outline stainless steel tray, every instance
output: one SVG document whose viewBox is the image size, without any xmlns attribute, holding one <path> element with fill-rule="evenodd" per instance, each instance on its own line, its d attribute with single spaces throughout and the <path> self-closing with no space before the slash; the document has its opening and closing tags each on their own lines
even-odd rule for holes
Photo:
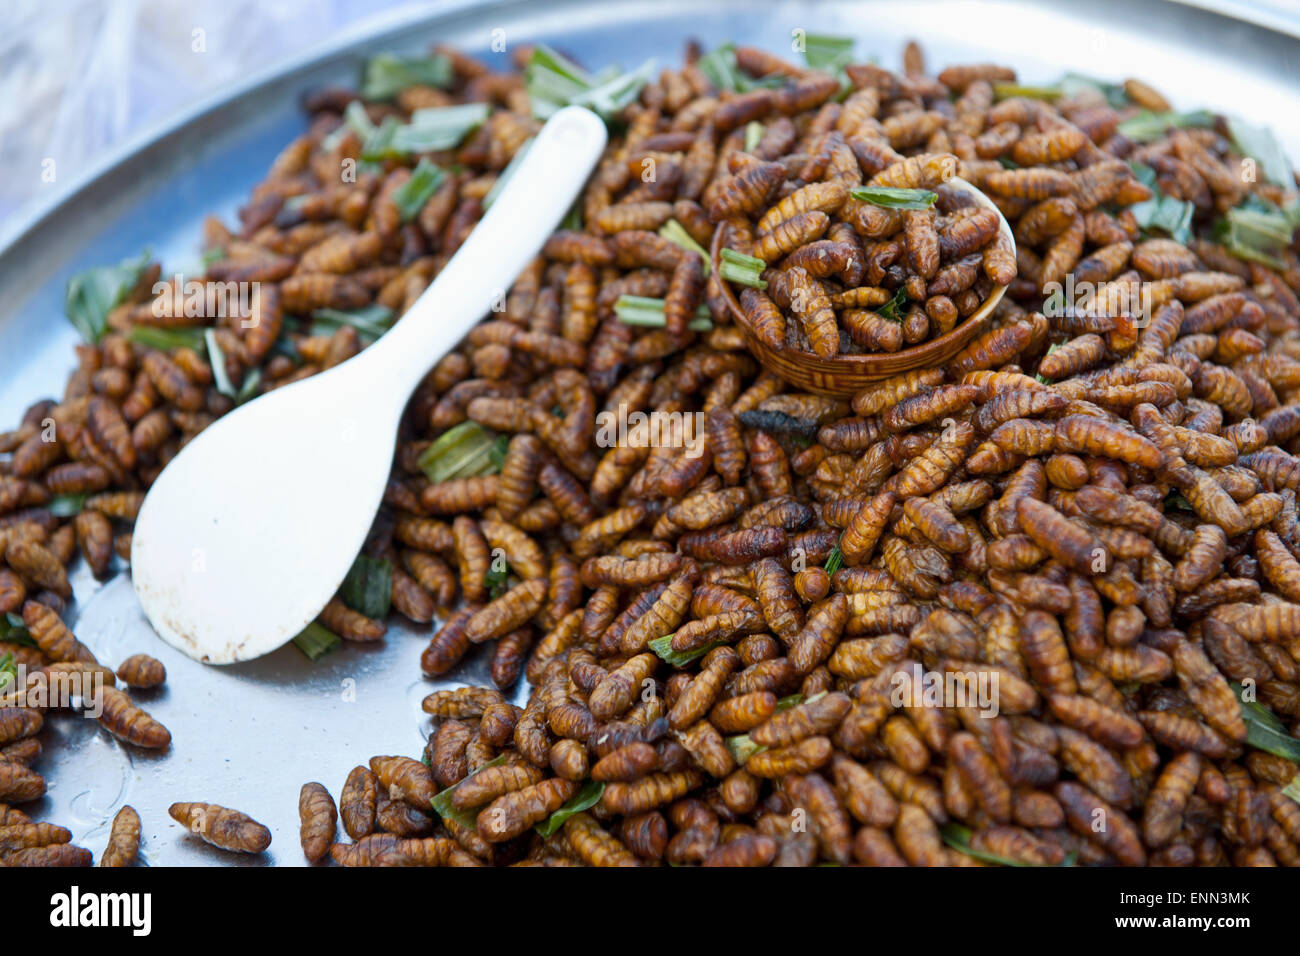
<svg viewBox="0 0 1300 956">
<path fill-rule="evenodd" d="M 353 79 L 364 57 L 382 50 L 416 51 L 441 40 L 488 58 L 493 29 L 504 29 L 507 45 L 541 41 L 558 45 L 595 67 L 614 61 L 632 67 L 648 57 L 675 64 L 688 36 L 712 45 L 730 39 L 788 52 L 792 30 L 855 35 L 859 54 L 896 66 L 903 40 L 920 37 L 933 64 L 992 59 L 1013 64 L 1028 82 L 1052 80 L 1068 69 L 1114 79 L 1134 74 L 1154 82 L 1178 107 L 1206 106 L 1230 110 L 1260 122 L 1300 116 L 1300 34 L 1281 12 L 1234 2 L 1217 4 L 1233 17 L 1167 1 L 1142 4 L 1109 0 L 1052 4 L 1022 0 L 757 3 L 753 0 L 624 0 L 473 3 L 456 0 L 437 9 L 402 9 L 327 48 L 209 100 L 80 174 L 34 217 L 9 226 L 0 245 L 0 422 L 15 422 L 27 403 L 62 389 L 76 336 L 61 314 L 64 282 L 72 273 L 152 249 L 169 271 L 196 262 L 202 217 L 213 212 L 229 220 L 280 148 L 304 128 L 297 95 L 314 86 Z M 142 703 L 173 731 L 173 748 L 161 757 L 125 749 L 84 718 L 56 715 L 45 730 L 46 754 L 38 765 L 51 789 L 33 813 L 72 828 L 75 841 L 100 853 L 112 814 L 127 801 L 143 816 L 143 856 L 149 865 L 303 864 L 297 840 L 297 793 L 303 781 L 321 780 L 336 796 L 350 767 L 377 753 L 418 753 L 428 728 L 419 701 L 436 687 L 486 682 L 486 659 L 470 660 L 446 682 L 422 680 L 417 662 L 431 628 L 393 626 L 382 648 L 347 647 L 312 665 L 292 646 L 256 662 L 225 668 L 202 667 L 158 641 L 142 617 L 125 574 L 100 585 L 82 568 L 75 577 L 77 633 L 107 663 L 147 650 L 168 665 L 168 684 Z M 165 808 L 176 800 L 206 800 L 238 807 L 270 826 L 275 837 L 269 852 L 257 858 L 234 857 L 196 842 L 168 818 Z M 1275 129 L 1291 156 L 1300 157 L 1300 126 Z"/>
</svg>

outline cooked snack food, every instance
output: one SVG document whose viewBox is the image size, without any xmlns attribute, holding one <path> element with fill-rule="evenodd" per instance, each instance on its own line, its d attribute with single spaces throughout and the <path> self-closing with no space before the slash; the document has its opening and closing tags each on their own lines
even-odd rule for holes
<svg viewBox="0 0 1300 956">
<path fill-rule="evenodd" d="M 475 644 L 493 644 L 493 683 L 531 682 L 522 710 L 491 687 L 434 692 L 423 705 L 436 724 L 424 757 L 378 756 L 351 772 L 339 803 L 350 844 L 334 843 L 334 801 L 319 783 L 301 793 L 304 852 L 348 865 L 595 864 L 745 865 L 1023 863 L 1289 864 L 1300 860 L 1293 761 L 1300 759 L 1300 597 L 1300 261 L 1293 248 L 1296 183 L 1247 178 L 1243 141 L 1220 116 L 1150 112 L 1159 95 L 1142 83 L 1024 89 L 1006 66 L 958 65 L 929 76 L 915 47 L 903 74 L 852 62 L 821 72 L 745 47 L 689 55 L 612 108 L 621 122 L 577 209 L 485 321 L 433 368 L 411 402 L 376 530 L 338 596 L 297 643 L 313 656 L 344 640 L 380 642 L 391 609 L 415 623 L 441 617 L 421 664 L 425 675 L 446 675 Z M 256 282 L 255 317 L 178 314 L 150 290 L 159 267 L 139 265 L 59 401 L 38 403 L 0 443 L 0 602 L 21 615 L 45 663 L 95 660 L 59 619 L 77 546 L 99 574 L 122 552 L 143 491 L 185 441 L 238 402 L 343 362 L 400 317 L 455 252 L 538 124 L 536 73 L 561 61 L 539 49 L 525 73 L 499 73 L 445 50 L 446 83 L 400 85 L 369 101 L 341 88 L 309 94 L 310 129 L 279 156 L 232 228 L 209 222 L 205 283 Z M 725 279 L 768 345 L 823 355 L 895 350 L 950 330 L 1005 285 L 992 325 L 944 366 L 899 374 L 844 400 L 794 392 L 751 357 L 718 292 Z M 218 845 L 258 852 L 270 834 L 233 810 L 179 803 L 172 814 Z M 164 732 L 119 691 L 105 690 L 106 725 L 141 746 L 165 746 Z M 0 753 L 0 799 L 22 803 L 44 792 L 41 777 Z M 997 239 L 996 218 L 944 184 L 956 174 L 983 190 L 1014 226 L 1015 256 Z M 718 227 L 732 252 L 720 277 L 703 255 Z M 135 659 L 118 672 L 130 686 L 155 682 Z"/>
</svg>

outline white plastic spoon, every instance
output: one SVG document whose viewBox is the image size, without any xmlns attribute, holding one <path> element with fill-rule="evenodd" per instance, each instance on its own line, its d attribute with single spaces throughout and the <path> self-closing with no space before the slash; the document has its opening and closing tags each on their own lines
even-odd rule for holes
<svg viewBox="0 0 1300 956">
<path fill-rule="evenodd" d="M 481 222 L 419 300 L 388 333 L 360 354 L 329 371 L 272 392 L 224 416 L 200 434 L 165 469 L 149 491 L 135 524 L 131 560 L 135 591 L 150 622 L 164 640 L 197 660 L 218 665 L 252 659 L 281 647 L 316 617 L 342 582 L 369 531 L 389 477 L 398 423 L 412 391 L 435 362 L 453 348 L 490 309 L 542 246 L 578 196 L 606 144 L 606 129 L 596 114 L 570 106 L 557 112 L 545 125 Z"/>
</svg>

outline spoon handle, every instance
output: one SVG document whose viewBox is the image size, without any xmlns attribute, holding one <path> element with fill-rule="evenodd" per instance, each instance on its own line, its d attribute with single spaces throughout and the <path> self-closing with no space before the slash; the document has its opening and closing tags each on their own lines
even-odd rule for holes
<svg viewBox="0 0 1300 956">
<path fill-rule="evenodd" d="M 565 107 L 554 114 L 533 140 L 527 152 L 468 238 L 413 306 L 389 332 L 351 361 L 371 386 L 404 400 L 436 361 L 451 350 L 494 305 L 504 302 L 509 286 L 536 255 L 577 198 L 600 157 L 608 138 L 604 124 L 593 112 L 580 107 Z"/>
</svg>

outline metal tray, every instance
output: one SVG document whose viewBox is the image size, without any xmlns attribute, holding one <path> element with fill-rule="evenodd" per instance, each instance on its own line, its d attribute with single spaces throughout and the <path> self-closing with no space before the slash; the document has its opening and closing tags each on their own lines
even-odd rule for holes
<svg viewBox="0 0 1300 956">
<path fill-rule="evenodd" d="M 229 220 L 280 148 L 305 127 L 297 96 L 313 86 L 351 80 L 365 57 L 382 50 L 417 51 L 438 40 L 491 60 L 492 31 L 502 29 L 508 45 L 541 41 L 558 45 L 591 65 L 677 62 L 688 36 L 710 45 L 730 39 L 788 52 L 792 30 L 855 35 L 858 53 L 896 67 L 904 39 L 921 38 L 932 64 L 991 59 L 1015 65 L 1026 82 L 1054 80 L 1065 68 L 1113 79 L 1135 74 L 1155 83 L 1179 107 L 1207 106 L 1233 110 L 1259 122 L 1300 115 L 1300 30 L 1277 9 L 1219 2 L 1220 15 L 1191 4 L 1105 0 L 1051 4 L 1022 0 L 757 3 L 753 0 L 563 0 L 474 3 L 454 0 L 436 10 L 404 8 L 337 39 L 331 46 L 201 104 L 82 173 L 33 217 L 9 227 L 0 245 L 0 422 L 13 422 L 33 399 L 62 391 L 77 336 L 62 316 L 63 285 L 72 273 L 151 249 L 169 272 L 196 262 L 202 217 L 213 212 Z M 75 841 L 100 853 L 116 808 L 129 801 L 143 816 L 143 860 L 150 865 L 303 864 L 297 840 L 297 793 L 303 781 L 321 780 L 336 796 L 350 768 L 377 753 L 418 754 L 428 729 L 419 701 L 436 687 L 488 682 L 482 654 L 439 683 L 422 679 L 417 662 L 431 628 L 394 625 L 382 647 L 347 646 L 312 665 L 292 646 L 256 662 L 224 668 L 203 667 L 156 639 L 142 616 L 125 573 L 101 585 L 82 568 L 75 575 L 77 635 L 108 663 L 145 650 L 165 661 L 168 685 L 141 702 L 173 731 L 173 747 L 161 756 L 126 749 L 84 718 L 54 715 L 43 734 L 47 752 L 38 765 L 51 789 L 32 813 L 72 828 Z M 275 834 L 271 849 L 259 857 L 237 857 L 200 844 L 169 819 L 165 808 L 177 800 L 206 800 L 236 807 L 263 821 Z M 1275 130 L 1292 156 L 1300 157 L 1300 127 Z"/>
</svg>

